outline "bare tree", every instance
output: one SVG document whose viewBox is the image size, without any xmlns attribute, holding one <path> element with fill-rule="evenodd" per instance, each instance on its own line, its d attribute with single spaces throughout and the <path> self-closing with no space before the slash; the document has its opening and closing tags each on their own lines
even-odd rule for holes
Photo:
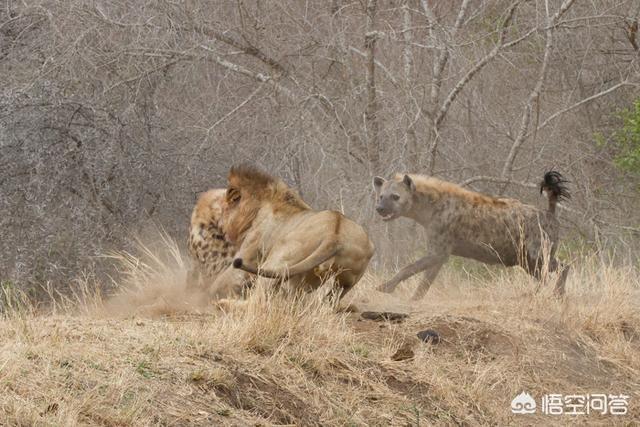
<svg viewBox="0 0 640 427">
<path fill-rule="evenodd" d="M 618 169 L 613 135 L 621 125 L 617 113 L 639 97 L 638 8 L 636 0 L 578 2 L 571 0 L 459 0 L 441 3 L 432 0 L 297 2 L 172 2 L 104 0 L 35 1 L 6 3 L 0 11 L 0 205 L 0 279 L 67 282 L 69 277 L 96 264 L 94 255 L 127 245 L 134 233 L 144 232 L 149 222 L 156 222 L 177 236 L 185 233 L 189 212 L 198 192 L 222 184 L 230 163 L 249 160 L 258 163 L 297 186 L 312 205 L 339 209 L 373 230 L 381 260 L 404 253 L 386 250 L 385 228 L 373 216 L 370 177 L 405 170 L 431 174 L 480 190 L 536 201 L 536 185 L 543 171 L 555 166 L 573 181 L 575 198 L 562 211 L 567 227 L 588 237 L 596 227 L 600 236 L 621 231 L 635 233 L 638 177 Z M 417 239 L 400 225 L 394 235 L 410 253 Z"/>
</svg>

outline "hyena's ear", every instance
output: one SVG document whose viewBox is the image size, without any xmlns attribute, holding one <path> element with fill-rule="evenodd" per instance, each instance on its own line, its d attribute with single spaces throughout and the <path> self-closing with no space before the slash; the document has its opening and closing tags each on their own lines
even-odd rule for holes
<svg viewBox="0 0 640 427">
<path fill-rule="evenodd" d="M 381 177 L 377 176 L 373 179 L 374 188 L 377 190 L 379 190 L 385 182 L 385 179 Z"/>
<path fill-rule="evenodd" d="M 409 175 L 404 175 L 403 182 L 411 192 L 415 192 L 416 189 L 415 184 Z"/>
</svg>

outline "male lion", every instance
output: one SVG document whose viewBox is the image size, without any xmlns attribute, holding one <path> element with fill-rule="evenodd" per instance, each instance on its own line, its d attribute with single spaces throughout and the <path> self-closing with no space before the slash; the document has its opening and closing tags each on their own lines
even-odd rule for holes
<svg viewBox="0 0 640 427">
<path fill-rule="evenodd" d="M 310 291 L 318 288 L 326 278 L 333 277 L 338 299 L 342 298 L 361 278 L 374 252 L 374 247 L 363 228 L 336 211 L 314 211 L 291 189 L 282 181 L 252 166 L 241 165 L 232 167 L 229 173 L 223 227 L 229 239 L 239 247 L 233 262 L 234 267 L 264 277 L 288 281 L 290 286 Z"/>
<path fill-rule="evenodd" d="M 209 297 L 216 299 L 238 296 L 250 285 L 248 274 L 233 268 L 231 264 L 237 248 L 226 239 L 221 227 L 223 210 L 223 205 L 225 201 L 226 189 L 212 189 L 200 195 L 192 213 L 189 232 L 188 246 L 194 265 L 189 276 L 189 286 L 196 286 L 207 290 Z"/>
<path fill-rule="evenodd" d="M 497 198 L 464 189 L 458 185 L 427 176 L 412 174 L 396 174 L 390 182 L 378 176 L 373 179 L 378 199 L 376 210 L 385 222 L 402 216 L 413 219 L 425 228 L 429 244 L 427 255 L 414 263 L 402 269 L 390 280 L 379 288 L 385 292 L 392 292 L 400 282 L 424 270 L 424 279 L 415 292 L 413 299 L 420 299 L 425 295 L 440 269 L 451 254 L 474 259 L 488 264 L 519 265 L 540 281 L 545 271 L 561 271 L 555 289 L 556 294 L 563 295 L 568 270 L 555 259 L 558 238 L 559 224 L 554 212 L 557 202 L 570 196 L 565 186 L 566 182 L 558 172 L 552 171 L 546 173 L 539 189 L 548 194 L 548 210 L 544 212 L 533 206 L 509 198 Z M 545 245 L 548 257 L 545 263 Z"/>
</svg>

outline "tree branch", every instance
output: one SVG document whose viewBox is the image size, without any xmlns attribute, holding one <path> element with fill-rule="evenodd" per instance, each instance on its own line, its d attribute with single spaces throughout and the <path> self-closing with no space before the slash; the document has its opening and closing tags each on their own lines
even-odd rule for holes
<svg viewBox="0 0 640 427">
<path fill-rule="evenodd" d="M 510 176 L 515 158 L 520 148 L 526 139 L 528 127 L 530 123 L 531 115 L 533 108 L 533 104 L 539 101 L 539 97 L 544 83 L 553 45 L 553 31 L 556 25 L 558 18 L 564 14 L 571 6 L 575 0 L 565 0 L 556 14 L 549 18 L 549 2 L 546 0 L 545 4 L 547 12 L 547 23 L 545 49 L 542 63 L 536 83 L 528 98 L 527 102 L 524 109 L 519 130 L 506 159 L 502 170 L 501 177 L 505 179 Z"/>
<path fill-rule="evenodd" d="M 411 74 L 413 59 L 412 43 L 411 20 L 411 14 L 408 2 L 411 0 L 405 0 L 402 6 L 402 33 L 403 45 L 402 49 L 403 65 L 403 86 L 408 100 L 413 99 L 412 91 Z M 419 170 L 420 166 L 418 152 L 418 145 L 415 127 L 416 120 L 411 119 L 411 115 L 410 106 L 413 102 L 406 102 L 408 124 L 405 133 L 405 148 L 407 155 L 409 170 Z M 418 118 L 420 114 L 420 107 L 417 105 Z"/>
<path fill-rule="evenodd" d="M 475 176 L 462 181 L 459 185 L 463 187 L 468 186 L 474 183 L 479 182 L 488 182 L 502 184 L 513 184 L 529 188 L 539 188 L 539 186 L 535 184 L 527 182 L 522 181 L 518 181 L 496 177 L 481 175 L 479 176 Z"/>
<path fill-rule="evenodd" d="M 397 87 L 398 84 L 396 80 L 390 72 L 381 62 L 376 59 L 377 60 L 374 60 L 375 65 L 382 71 L 393 85 Z M 362 57 L 367 58 L 367 53 L 365 53 L 359 50 L 355 47 L 353 46 L 349 46 L 349 50 L 353 52 Z"/>
<path fill-rule="evenodd" d="M 509 27 L 516 9 L 520 1 L 516 1 L 507 11 L 507 15 L 501 27 L 499 40 L 497 45 L 484 57 L 474 65 L 454 87 L 446 98 L 435 119 L 435 125 L 439 127 L 447 114 L 450 107 L 466 84 L 492 60 L 501 50 L 505 45 L 504 41 Z"/>
<path fill-rule="evenodd" d="M 441 37 L 440 50 L 437 61 L 434 62 L 433 73 L 431 85 L 429 115 L 430 122 L 429 139 L 429 146 L 428 150 L 429 154 L 428 170 L 431 174 L 435 165 L 435 158 L 439 137 L 438 127 L 436 123 L 436 112 L 438 108 L 440 92 L 443 79 L 442 74 L 448 61 L 450 53 L 450 46 L 446 39 L 446 35 L 444 31 Z M 451 35 L 452 41 L 456 36 L 458 31 L 464 19 L 470 0 L 463 0 L 460 7 Z M 427 0 L 421 0 L 421 4 L 427 18 L 430 22 L 430 34 L 435 41 L 433 28 L 438 24 L 435 15 L 429 6 Z"/>
<path fill-rule="evenodd" d="M 560 116 L 577 108 L 585 104 L 608 94 L 622 87 L 627 86 L 636 86 L 633 84 L 626 81 L 617 84 L 605 90 L 583 99 L 580 101 L 570 106 L 558 111 L 554 113 L 542 122 L 535 130 L 536 132 L 544 128 L 551 122 Z M 531 132 L 526 135 L 529 136 Z"/>
<path fill-rule="evenodd" d="M 198 25 L 195 29 L 205 35 L 227 44 L 241 51 L 246 54 L 254 57 L 270 67 L 274 71 L 279 74 L 286 74 L 287 72 L 286 68 L 279 62 L 248 42 L 246 38 L 245 39 L 246 44 L 244 44 L 227 34 L 204 25 Z"/>
<path fill-rule="evenodd" d="M 365 39 L 365 47 L 367 51 L 367 70 L 366 77 L 367 99 L 367 104 L 365 112 L 365 121 L 367 141 L 367 148 L 372 170 L 379 169 L 380 148 L 379 143 L 379 127 L 377 115 L 378 109 L 376 95 L 375 70 L 375 46 L 378 34 L 375 30 L 375 17 L 377 10 L 377 0 L 368 0 L 366 9 L 367 21 Z"/>
</svg>

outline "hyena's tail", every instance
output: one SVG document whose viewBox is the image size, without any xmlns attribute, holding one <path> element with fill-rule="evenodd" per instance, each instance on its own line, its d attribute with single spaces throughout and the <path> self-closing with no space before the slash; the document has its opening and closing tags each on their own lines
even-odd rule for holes
<svg viewBox="0 0 640 427">
<path fill-rule="evenodd" d="M 549 212 L 553 214 L 555 213 L 557 202 L 571 197 L 566 185 L 564 185 L 570 181 L 565 180 L 559 172 L 555 171 L 549 171 L 545 173 L 543 181 L 540 184 L 540 193 L 542 194 L 543 191 L 547 193 L 549 203 L 548 208 Z"/>
</svg>

